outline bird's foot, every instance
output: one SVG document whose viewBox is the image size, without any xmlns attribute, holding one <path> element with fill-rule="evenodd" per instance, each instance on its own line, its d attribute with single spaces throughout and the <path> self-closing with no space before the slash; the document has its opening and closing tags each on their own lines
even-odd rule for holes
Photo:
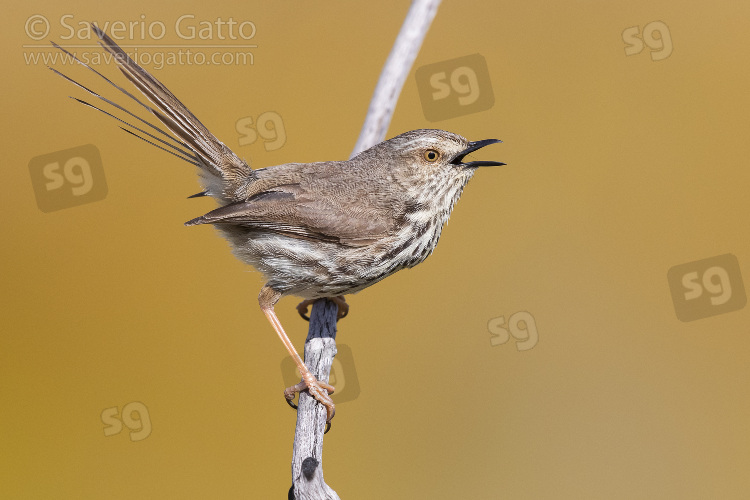
<svg viewBox="0 0 750 500">
<path fill-rule="evenodd" d="M 327 416 L 326 422 L 329 424 L 335 413 L 335 406 L 329 395 L 335 391 L 334 387 L 324 382 L 318 381 L 312 374 L 306 373 L 299 383 L 284 390 L 284 396 L 287 402 L 292 408 L 297 409 L 297 405 L 295 405 L 293 401 L 297 393 L 307 390 L 309 394 L 326 408 Z"/>
<path fill-rule="evenodd" d="M 299 303 L 296 307 L 298 312 L 303 319 L 307 321 L 311 321 L 308 315 L 308 309 L 317 299 L 306 299 Z"/>
<path fill-rule="evenodd" d="M 343 318 L 347 316 L 349 311 L 349 306 L 345 299 L 343 295 L 329 298 L 332 301 L 338 305 L 337 320 Z"/>
<path fill-rule="evenodd" d="M 288 403 L 292 408 L 297 409 L 297 405 L 293 401 L 296 394 L 306 390 L 319 402 L 325 406 L 327 410 L 328 416 L 327 420 L 332 419 L 335 412 L 335 406 L 329 395 L 333 393 L 335 388 L 327 383 L 321 382 L 312 377 L 312 382 L 306 382 L 303 378 L 298 384 L 289 387 L 284 390 L 284 396 Z M 323 388 L 327 393 L 323 392 Z"/>
<path fill-rule="evenodd" d="M 345 300 L 344 296 L 336 296 L 327 298 L 335 303 L 336 303 L 338 307 L 337 320 L 348 316 L 349 306 Z M 311 320 L 307 314 L 309 306 L 311 306 L 315 301 L 321 299 L 308 299 L 301 302 L 297 305 L 297 310 L 301 317 L 307 321 Z"/>
</svg>

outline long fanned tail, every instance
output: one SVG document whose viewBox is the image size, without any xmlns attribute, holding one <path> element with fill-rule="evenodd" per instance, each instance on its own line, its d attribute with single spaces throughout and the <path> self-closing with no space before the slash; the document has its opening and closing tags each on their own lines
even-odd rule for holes
<svg viewBox="0 0 750 500">
<path fill-rule="evenodd" d="M 167 140 L 139 127 L 81 99 L 76 100 L 121 122 L 131 128 L 120 127 L 126 131 L 156 147 L 172 154 L 185 161 L 200 167 L 205 173 L 206 194 L 222 198 L 226 201 L 233 200 L 238 195 L 237 190 L 254 177 L 254 172 L 246 162 L 241 159 L 211 133 L 165 86 L 129 57 L 112 39 L 96 26 L 92 25 L 94 31 L 100 39 L 100 45 L 114 56 L 120 70 L 148 99 L 155 107 L 148 105 L 123 88 L 119 86 L 63 48 L 53 42 L 53 45 L 93 72 L 154 115 L 177 139 L 159 127 L 143 119 L 111 100 L 104 97 L 53 68 L 52 71 L 103 101 L 143 123 L 158 134 L 165 136 Z M 149 137 L 150 141 L 133 130 Z"/>
</svg>

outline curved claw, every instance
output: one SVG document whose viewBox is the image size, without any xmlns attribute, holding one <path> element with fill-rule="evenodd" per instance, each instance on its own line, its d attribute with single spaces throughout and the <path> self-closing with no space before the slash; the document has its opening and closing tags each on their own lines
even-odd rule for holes
<svg viewBox="0 0 750 500">
<path fill-rule="evenodd" d="M 335 388 L 329 384 L 319 381 L 314 377 L 308 373 L 303 378 L 299 383 L 284 390 L 284 396 L 290 407 L 297 410 L 298 406 L 293 401 L 296 393 L 307 390 L 310 395 L 320 403 L 326 407 L 327 415 L 327 423 L 331 420 L 335 414 L 335 406 L 329 395 L 334 393 Z"/>
<path fill-rule="evenodd" d="M 296 394 L 306 389 L 307 385 L 303 379 L 301 382 L 293 386 L 289 387 L 284 390 L 284 396 L 287 402 L 292 408 L 297 409 L 297 405 L 293 403 L 294 398 Z"/>
<path fill-rule="evenodd" d="M 315 381 L 317 383 L 309 384 L 307 388 L 309 394 L 312 396 L 319 402 L 325 406 L 327 414 L 327 422 L 331 420 L 335 414 L 335 406 L 332 400 L 329 395 L 324 392 L 322 387 L 319 382 Z"/>
<path fill-rule="evenodd" d="M 287 399 L 285 398 L 288 405 L 295 410 L 297 410 L 298 406 L 292 401 L 294 400 Z M 332 425 L 330 421 L 330 420 L 326 422 L 326 428 L 323 434 L 327 434 L 330 430 Z"/>
<path fill-rule="evenodd" d="M 337 320 L 343 318 L 347 316 L 349 311 L 349 306 L 344 297 L 345 296 L 337 296 L 329 299 L 334 302 L 338 305 L 338 309 Z"/>
<path fill-rule="evenodd" d="M 310 306 L 318 299 L 308 299 L 299 303 L 296 308 L 301 317 L 305 320 L 309 322 L 311 318 L 307 315 L 309 306 Z"/>
<path fill-rule="evenodd" d="M 334 297 L 329 297 L 328 300 L 330 300 L 337 304 L 338 308 L 337 316 L 337 320 L 341 319 L 347 316 L 349 311 L 349 306 L 345 300 L 344 296 L 338 296 Z M 308 310 L 309 306 L 313 305 L 315 301 L 320 299 L 308 299 L 299 303 L 296 308 L 300 316 L 305 320 L 309 322 L 310 318 L 308 315 Z"/>
</svg>

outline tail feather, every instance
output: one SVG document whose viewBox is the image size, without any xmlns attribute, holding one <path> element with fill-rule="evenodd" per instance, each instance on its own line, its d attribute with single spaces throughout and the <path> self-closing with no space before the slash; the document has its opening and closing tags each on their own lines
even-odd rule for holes
<svg viewBox="0 0 750 500">
<path fill-rule="evenodd" d="M 115 102 L 101 95 L 54 68 L 48 67 L 51 71 L 103 101 L 154 129 L 175 143 L 186 148 L 190 147 L 183 142 L 176 139 L 171 135 L 160 128 L 128 110 Z M 96 109 L 122 122 L 127 124 L 133 128 L 141 130 L 125 121 L 120 119 L 109 113 L 80 99 L 75 98 L 77 101 Z M 75 60 L 96 72 L 95 70 L 76 58 Z M 197 158 L 194 154 L 190 153 L 186 155 Z"/>
<path fill-rule="evenodd" d="M 201 163 L 231 183 L 243 180 L 252 175 L 252 169 L 209 131 L 165 86 L 129 57 L 109 36 L 93 24 L 92 28 L 100 39 L 100 45 L 114 57 L 122 73 L 150 100 L 157 110 L 151 110 L 165 125 L 174 134 L 189 145 L 201 159 Z"/>
<path fill-rule="evenodd" d="M 189 152 L 179 148 L 168 142 L 152 134 L 147 131 L 132 124 L 88 102 L 78 98 L 72 98 L 80 103 L 99 111 L 112 118 L 123 123 L 129 127 L 140 132 L 145 135 L 177 151 L 176 153 L 146 139 L 128 129 L 120 127 L 125 131 L 143 140 L 156 147 L 176 156 L 185 161 L 194 165 L 199 166 L 198 160 L 196 156 Z"/>
<path fill-rule="evenodd" d="M 118 85 L 62 47 L 52 41 L 53 45 L 93 72 L 155 116 L 167 128 L 168 132 L 135 114 L 113 101 L 101 95 L 53 68 L 49 69 L 94 96 L 146 125 L 172 142 L 170 142 L 81 99 L 76 100 L 113 118 L 133 129 L 122 127 L 125 131 L 160 149 L 168 152 L 189 163 L 199 166 L 203 171 L 204 193 L 231 201 L 239 194 L 237 190 L 256 175 L 249 165 L 218 139 L 160 82 L 131 59 L 112 39 L 96 26 L 91 27 L 100 39 L 100 45 L 113 56 L 120 70 L 152 103 L 153 107 L 139 99 L 127 90 Z M 170 148 L 166 148 L 132 131 L 138 132 Z"/>
<path fill-rule="evenodd" d="M 153 109 L 149 106 L 141 101 L 135 96 L 124 88 L 116 84 L 101 73 L 81 60 L 64 48 L 53 41 L 51 41 L 51 45 L 52 45 L 72 58 L 77 63 L 82 65 L 103 79 L 108 83 L 140 105 L 152 113 Z M 80 86 L 93 93 L 91 90 L 87 89 L 78 83 L 74 82 L 76 85 Z"/>
<path fill-rule="evenodd" d="M 196 161 L 192 161 L 157 144 L 148 140 L 141 136 L 124 127 L 120 127 L 121 129 L 130 134 L 157 148 L 162 150 L 179 158 L 187 162 L 197 166 L 201 165 Z M 155 139 L 160 140 L 160 139 L 154 137 Z M 153 137 L 150 133 L 149 136 Z"/>
</svg>

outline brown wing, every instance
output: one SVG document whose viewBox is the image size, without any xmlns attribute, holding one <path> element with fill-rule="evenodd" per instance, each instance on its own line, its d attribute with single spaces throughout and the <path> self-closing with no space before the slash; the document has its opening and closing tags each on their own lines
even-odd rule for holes
<svg viewBox="0 0 750 500">
<path fill-rule="evenodd" d="M 358 206 L 357 211 L 347 210 L 346 205 L 338 204 L 334 198 L 317 196 L 301 188 L 299 183 L 275 187 L 254 195 L 248 200 L 225 205 L 186 223 L 186 225 L 208 224 L 235 224 L 247 227 L 267 230 L 313 240 L 337 242 L 352 246 L 366 245 L 390 234 L 394 224 L 393 219 L 382 208 Z"/>
</svg>

